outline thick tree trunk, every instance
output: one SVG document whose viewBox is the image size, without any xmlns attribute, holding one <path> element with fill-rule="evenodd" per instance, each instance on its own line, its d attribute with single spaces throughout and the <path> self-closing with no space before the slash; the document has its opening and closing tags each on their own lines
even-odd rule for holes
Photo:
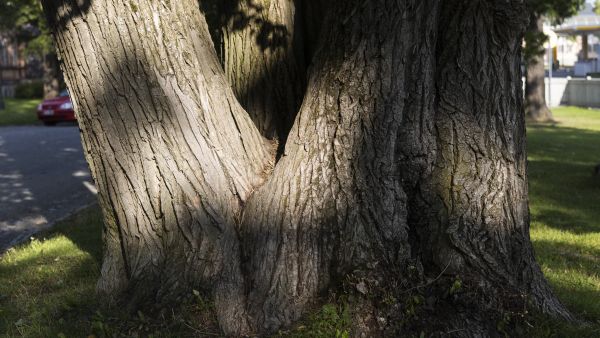
<svg viewBox="0 0 600 338">
<path fill-rule="evenodd" d="M 436 1 L 356 0 L 331 2 L 318 39 L 305 96 L 278 163 L 272 169 L 273 149 L 259 134 L 268 130 L 255 118 L 256 127 L 235 99 L 217 60 L 203 16 L 193 0 L 120 2 L 96 0 L 92 3 L 43 1 L 54 32 L 81 126 L 87 157 L 96 180 L 105 217 L 105 256 L 98 290 L 113 301 L 133 305 L 170 302 L 198 287 L 212 294 L 220 325 L 226 334 L 269 333 L 294 322 L 325 293 L 350 283 L 359 293 L 356 334 L 398 335 L 406 318 L 402 297 L 436 277 L 461 278 L 479 298 L 455 311 L 443 311 L 455 303 L 441 298 L 431 321 L 464 335 L 485 334 L 497 329 L 492 313 L 505 304 L 505 298 L 526 295 L 537 309 L 566 318 L 570 316 L 553 296 L 534 259 L 529 234 L 524 117 L 519 64 L 520 40 L 526 23 L 522 1 Z M 252 33 L 244 30 L 228 44 L 232 55 L 257 58 L 229 72 L 236 80 L 257 63 L 259 78 L 273 78 L 261 73 L 288 56 L 254 53 L 255 43 L 243 43 Z M 288 117 L 262 97 L 263 112 L 282 121 Z M 366 318 L 387 318 L 387 324 L 373 323 Z"/>
<path fill-rule="evenodd" d="M 61 83 L 60 71 L 56 54 L 50 53 L 44 56 L 43 73 L 43 87 L 44 99 L 48 99 L 58 97 L 60 90 L 60 81 Z"/>
<path fill-rule="evenodd" d="M 531 297 L 530 301 L 545 312 L 564 317 L 570 316 L 553 296 L 534 258 L 529 236 L 529 218 L 527 185 L 525 124 L 522 115 L 521 73 L 519 64 L 522 28 L 525 22 L 523 5 L 516 1 L 487 3 L 483 2 L 463 1 L 443 6 L 440 25 L 436 79 L 438 94 L 435 123 L 437 146 L 436 162 L 420 187 L 419 196 L 425 196 L 425 204 L 420 205 L 436 212 L 422 214 L 419 218 L 428 220 L 428 234 L 420 234 L 427 246 L 433 244 L 436 249 L 432 257 L 439 267 L 448 266 L 450 271 L 457 271 L 465 275 L 471 275 L 500 289 L 517 290 Z"/>
<path fill-rule="evenodd" d="M 197 288 L 213 293 L 222 326 L 230 331 L 243 332 L 248 328 L 243 320 L 244 305 L 238 236 L 235 226 L 242 207 L 254 188 L 260 184 L 273 158 L 269 148 L 234 97 L 216 57 L 206 25 L 195 0 L 163 2 L 151 1 L 129 2 L 96 0 L 86 5 L 68 1 L 45 1 L 44 6 L 55 33 L 58 49 L 63 57 L 66 80 L 73 96 L 87 158 L 98 188 L 100 201 L 105 217 L 105 254 L 98 291 L 109 299 L 122 302 L 125 295 L 130 306 L 170 301 Z"/>
<path fill-rule="evenodd" d="M 434 1 L 398 6 L 382 1 L 376 4 L 353 2 L 337 7 L 326 26 L 331 29 L 323 43 L 326 47 L 316 58 L 306 97 L 285 149 L 285 153 L 268 182 L 255 193 L 244 213 L 242 244 L 250 283 L 249 305 L 261 330 L 268 331 L 297 319 L 305 305 L 317 295 L 352 271 L 365 270 L 359 275 L 370 276 L 377 285 L 400 283 L 415 259 L 431 276 L 443 271 L 462 276 L 475 284 L 485 283 L 490 294 L 506 287 L 507 293 L 531 295 L 536 305 L 548 312 L 564 316 L 569 316 L 552 295 L 535 261 L 529 239 L 525 139 L 519 68 L 520 38 L 524 22 L 519 5 L 463 1 L 443 6 Z M 393 275 L 386 274 L 385 267 L 395 267 Z"/>
<path fill-rule="evenodd" d="M 553 117 L 551 112 L 547 105 L 545 98 L 545 79 L 544 52 L 534 54 L 527 61 L 525 95 L 525 110 L 527 118 L 533 121 L 541 122 L 552 121 Z M 543 34 L 543 18 L 539 16 L 533 16 L 530 21 L 528 28 L 529 34 L 536 35 Z"/>
</svg>

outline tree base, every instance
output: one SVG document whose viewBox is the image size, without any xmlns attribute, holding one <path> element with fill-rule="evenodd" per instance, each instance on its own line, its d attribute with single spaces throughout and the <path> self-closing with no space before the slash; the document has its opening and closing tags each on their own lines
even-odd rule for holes
<svg viewBox="0 0 600 338">
<path fill-rule="evenodd" d="M 551 110 L 547 106 L 543 105 L 545 107 L 532 110 L 528 109 L 527 108 L 526 113 L 525 117 L 527 123 L 542 123 L 553 124 L 557 122 L 553 117 Z"/>
<path fill-rule="evenodd" d="M 444 275 L 433 279 L 424 279 L 421 283 L 409 288 L 399 289 L 374 288 L 372 291 L 364 292 L 368 287 L 363 284 L 355 284 L 353 289 L 337 299 L 342 302 L 346 302 L 352 317 L 352 325 L 350 329 L 350 337 L 376 337 L 424 336 L 431 337 L 445 336 L 460 337 L 490 337 L 525 336 L 528 330 L 533 327 L 530 323 L 535 320 L 532 314 L 540 312 L 532 305 L 536 302 L 530 296 L 516 290 L 499 289 L 484 281 L 471 280 L 454 275 Z M 565 311 L 560 304 L 556 311 Z M 571 320 L 564 316 L 562 320 Z"/>
</svg>

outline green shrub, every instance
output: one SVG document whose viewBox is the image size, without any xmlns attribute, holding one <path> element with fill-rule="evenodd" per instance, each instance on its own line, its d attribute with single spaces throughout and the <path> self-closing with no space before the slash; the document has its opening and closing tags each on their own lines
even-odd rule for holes
<svg viewBox="0 0 600 338">
<path fill-rule="evenodd" d="M 35 82 L 23 83 L 18 85 L 15 89 L 15 98 L 22 99 L 28 99 L 43 98 L 43 81 L 33 81 Z"/>
</svg>

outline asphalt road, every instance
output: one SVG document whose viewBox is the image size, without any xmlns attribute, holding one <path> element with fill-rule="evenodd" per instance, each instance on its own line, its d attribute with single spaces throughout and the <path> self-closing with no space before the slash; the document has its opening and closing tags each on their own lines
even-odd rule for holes
<svg viewBox="0 0 600 338">
<path fill-rule="evenodd" d="M 21 127 L 0 127 L 0 253 L 17 243 L 28 238 L 33 234 L 50 226 L 56 221 L 89 204 L 96 200 L 96 193 L 82 149 L 78 128 L 72 124 L 52 127 L 35 126 Z"/>
</svg>

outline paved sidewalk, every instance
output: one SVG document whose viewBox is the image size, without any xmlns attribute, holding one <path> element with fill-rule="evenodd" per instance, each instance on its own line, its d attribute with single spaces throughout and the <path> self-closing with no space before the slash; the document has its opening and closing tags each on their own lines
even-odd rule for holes
<svg viewBox="0 0 600 338">
<path fill-rule="evenodd" d="M 26 239 L 34 233 L 46 228 L 58 220 L 83 207 L 96 201 L 95 188 L 82 152 L 78 128 L 72 125 L 51 127 L 34 126 L 22 127 L 0 127 L 0 254 L 17 243 Z"/>
</svg>

